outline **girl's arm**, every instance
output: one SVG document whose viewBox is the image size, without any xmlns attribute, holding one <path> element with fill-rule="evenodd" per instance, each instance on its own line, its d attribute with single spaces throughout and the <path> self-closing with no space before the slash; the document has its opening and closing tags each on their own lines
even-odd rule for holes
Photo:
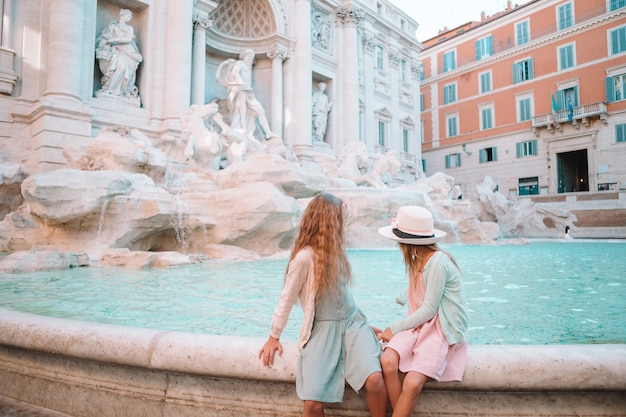
<svg viewBox="0 0 626 417">
<path fill-rule="evenodd" d="M 311 260 L 305 250 L 299 252 L 293 260 L 289 263 L 284 285 L 277 305 L 273 313 L 270 334 L 267 340 L 259 351 L 258 356 L 262 361 L 264 366 L 273 366 L 274 354 L 277 350 L 280 357 L 283 351 L 279 338 L 288 321 L 289 316 L 293 306 L 297 301 L 302 288 L 306 281 Z"/>
<path fill-rule="evenodd" d="M 288 321 L 289 316 L 294 304 L 296 303 L 306 281 L 312 260 L 306 250 L 301 250 L 288 265 L 285 281 L 278 303 L 273 314 L 270 332 L 270 336 L 279 339 Z"/>
<path fill-rule="evenodd" d="M 426 268 L 424 275 L 426 290 L 423 304 L 413 313 L 395 322 L 389 326 L 392 333 L 395 334 L 401 331 L 417 327 L 434 317 L 437 313 L 442 299 L 447 277 L 447 268 L 440 262 L 433 262 Z"/>
</svg>

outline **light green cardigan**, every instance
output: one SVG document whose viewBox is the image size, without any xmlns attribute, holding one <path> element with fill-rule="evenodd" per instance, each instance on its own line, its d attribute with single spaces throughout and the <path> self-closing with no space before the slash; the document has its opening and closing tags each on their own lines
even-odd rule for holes
<svg viewBox="0 0 626 417">
<path fill-rule="evenodd" d="M 423 272 L 426 290 L 423 304 L 413 313 L 395 322 L 389 326 L 393 334 L 417 327 L 430 320 L 438 313 L 443 332 L 449 344 L 467 341 L 468 317 L 461 281 L 461 273 L 448 256 L 443 252 L 437 250 L 428 261 Z M 406 291 L 397 299 L 406 299 Z"/>
</svg>

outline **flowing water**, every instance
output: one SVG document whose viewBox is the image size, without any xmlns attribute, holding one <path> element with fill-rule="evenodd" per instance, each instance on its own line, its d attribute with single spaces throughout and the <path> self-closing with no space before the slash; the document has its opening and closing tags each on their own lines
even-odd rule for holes
<svg viewBox="0 0 626 417">
<path fill-rule="evenodd" d="M 581 343 L 626 343 L 626 242 L 535 241 L 525 245 L 476 246 L 472 245 L 441 245 L 456 258 L 463 271 L 464 288 L 470 315 L 470 344 L 558 344 Z M 91 267 L 66 270 L 3 275 L 0 279 L 0 306 L 40 315 L 138 327 L 204 333 L 266 337 L 275 305 L 282 287 L 287 259 L 236 262 L 214 261 L 163 270 L 136 270 Z M 395 250 L 349 250 L 355 278 L 353 290 L 357 303 L 376 327 L 383 327 L 405 314 L 405 308 L 395 304 L 395 296 L 404 290 L 407 284 L 400 252 Z M 283 339 L 297 340 L 302 316 L 301 310 L 295 306 Z"/>
</svg>

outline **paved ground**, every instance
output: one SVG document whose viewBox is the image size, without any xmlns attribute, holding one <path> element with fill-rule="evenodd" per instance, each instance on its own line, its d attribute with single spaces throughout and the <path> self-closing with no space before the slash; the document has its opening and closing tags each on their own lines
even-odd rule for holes
<svg viewBox="0 0 626 417">
<path fill-rule="evenodd" d="M 0 396 L 0 417 L 71 417 L 66 414 L 57 412 L 23 403 L 14 400 L 9 398 Z"/>
</svg>

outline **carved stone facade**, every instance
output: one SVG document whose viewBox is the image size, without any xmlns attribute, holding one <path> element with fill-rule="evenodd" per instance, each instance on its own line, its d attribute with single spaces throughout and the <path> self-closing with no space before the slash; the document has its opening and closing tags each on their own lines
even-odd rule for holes
<svg viewBox="0 0 626 417">
<path fill-rule="evenodd" d="M 316 152 L 312 134 L 312 94 L 320 81 L 327 85 L 326 93 L 334 108 L 329 114 L 324 143 L 338 156 L 347 143 L 362 141 L 371 153 L 398 152 L 404 164 L 398 175 L 400 182 L 412 181 L 419 168 L 414 162 L 420 160 L 419 101 L 419 80 L 413 74 L 421 47 L 415 36 L 416 22 L 385 0 L 342 2 L 323 0 L 307 1 L 263 0 L 212 1 L 134 0 L 59 0 L 52 4 L 44 0 L 1 0 L 3 17 L 0 34 L 0 136 L 8 139 L 9 146 L 0 149 L 0 158 L 11 161 L 29 150 L 24 170 L 31 173 L 64 167 L 63 147 L 67 144 L 89 140 L 108 127 L 119 125 L 138 130 L 155 142 L 181 136 L 181 118 L 191 106 L 215 102 L 226 117 L 226 89 L 216 82 L 216 71 L 221 62 L 236 57 L 247 48 L 255 51 L 252 84 L 257 98 L 265 110 L 271 130 L 304 162 Z M 135 96 L 103 94 L 104 75 L 95 53 L 97 39 L 109 25 L 119 19 L 121 9 L 129 9 L 127 25 L 134 30 L 138 63 L 134 74 Z M 384 107 L 389 115 L 384 121 L 375 117 Z M 33 125 L 42 126 L 30 137 Z"/>
</svg>

